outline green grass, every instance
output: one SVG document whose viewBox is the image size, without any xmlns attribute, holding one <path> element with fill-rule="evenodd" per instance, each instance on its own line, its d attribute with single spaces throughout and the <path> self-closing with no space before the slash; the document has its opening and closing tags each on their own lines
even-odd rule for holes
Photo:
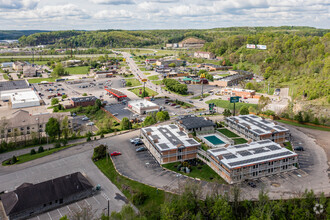
<svg viewBox="0 0 330 220">
<path fill-rule="evenodd" d="M 158 85 L 162 85 L 162 80 L 155 80 L 150 82 L 154 83 L 152 84 Z"/>
<path fill-rule="evenodd" d="M 140 89 L 142 89 L 141 93 L 142 91 L 143 93 L 143 87 L 137 87 L 139 88 L 129 89 L 129 91 L 130 91 L 137 95 L 139 97 L 141 97 L 140 91 Z M 150 97 L 152 96 L 156 96 L 159 94 L 153 90 L 150 90 L 152 89 L 145 87 L 147 88 L 145 88 L 148 93 Z"/>
<path fill-rule="evenodd" d="M 230 138 L 236 137 L 240 137 L 238 135 L 234 133 L 227 129 L 219 129 L 216 131 L 218 131 L 226 136 Z"/>
<path fill-rule="evenodd" d="M 47 62 L 49 61 L 35 61 L 34 63 L 38 65 L 47 65 Z"/>
<path fill-rule="evenodd" d="M 201 165 L 201 169 L 198 169 L 198 167 L 193 165 L 190 173 L 185 173 L 177 170 L 177 166 L 181 163 L 179 162 L 174 162 L 176 163 L 172 163 L 161 165 L 164 167 L 175 172 L 194 178 L 198 178 L 202 180 L 209 181 L 209 182 L 214 181 L 225 184 L 227 183 L 214 171 L 207 165 L 203 163 L 203 165 Z"/>
<path fill-rule="evenodd" d="M 330 131 L 330 129 L 328 128 L 319 127 L 310 125 L 302 124 L 290 121 L 282 120 L 276 120 L 278 121 L 282 123 L 283 123 L 299 127 L 307 128 L 312 129 L 324 131 Z"/>
<path fill-rule="evenodd" d="M 285 142 L 284 145 L 288 150 L 293 151 L 293 150 L 292 146 L 290 142 Z"/>
<path fill-rule="evenodd" d="M 33 83 L 39 83 L 43 81 L 52 82 L 56 82 L 54 81 L 58 78 L 52 77 L 50 78 L 42 78 L 28 79 L 28 82 L 32 84 Z"/>
<path fill-rule="evenodd" d="M 7 74 L 5 73 L 3 73 L 3 77 L 5 80 L 9 80 L 9 78 Z"/>
<path fill-rule="evenodd" d="M 157 50 L 156 56 L 157 55 L 174 55 L 176 51 L 172 50 Z"/>
<path fill-rule="evenodd" d="M 126 74 L 125 73 L 124 78 L 133 78 L 134 76 L 134 74 Z"/>
<path fill-rule="evenodd" d="M 142 74 L 146 75 L 150 75 L 152 73 L 147 72 Z"/>
<path fill-rule="evenodd" d="M 229 102 L 230 101 L 225 100 L 213 99 L 205 102 L 207 103 L 205 104 L 214 103 L 217 107 L 226 108 L 232 110 L 233 110 L 234 106 L 234 104 Z M 257 109 L 258 105 L 256 104 L 243 103 L 239 102 L 240 103 L 236 103 L 236 110 L 238 110 L 243 106 L 251 107 L 249 106 L 251 106 Z"/>
<path fill-rule="evenodd" d="M 188 96 L 191 94 L 181 94 L 170 90 L 166 87 L 163 87 L 161 88 L 174 94 L 176 94 L 182 96 Z"/>
<path fill-rule="evenodd" d="M 142 85 L 137 79 L 133 78 L 131 79 L 125 79 L 126 81 L 126 86 L 129 87 L 133 87 Z M 127 86 L 128 81 L 129 83 L 130 81 L 132 85 L 131 86 Z"/>
<path fill-rule="evenodd" d="M 33 155 L 30 154 L 30 153 L 17 156 L 18 162 L 12 165 L 20 164 L 37 159 L 43 157 L 44 157 L 57 152 L 64 149 L 68 148 L 75 145 L 82 144 L 80 143 L 75 143 L 77 144 L 66 145 L 68 146 L 63 146 L 59 148 L 52 148 L 48 150 L 45 149 L 45 151 L 41 153 L 37 153 Z M 6 163 L 7 160 L 6 160 L 2 162 L 3 167 L 4 166 L 9 166 Z"/>
<path fill-rule="evenodd" d="M 110 158 L 108 161 L 104 158 L 93 163 L 99 168 L 99 169 L 112 183 L 116 185 L 118 189 L 122 191 L 125 196 L 138 208 L 142 215 L 148 216 L 148 219 L 159 219 L 159 215 L 161 204 L 165 203 L 165 198 L 173 194 L 171 194 L 155 188 L 127 178 L 120 175 L 115 169 L 114 165 Z M 146 200 L 141 204 L 134 204 L 133 199 L 134 195 L 141 193 L 147 196 Z"/>
<path fill-rule="evenodd" d="M 159 79 L 158 75 L 155 75 L 147 77 L 149 80 L 159 80 Z"/>
<path fill-rule="evenodd" d="M 245 139 L 243 138 L 237 138 L 232 140 L 234 140 L 234 145 L 243 144 L 249 142 Z"/>
<path fill-rule="evenodd" d="M 211 95 L 209 93 L 205 93 L 204 95 L 203 93 L 203 98 L 205 98 Z M 201 97 L 201 95 L 197 96 L 192 98 L 193 99 L 200 99 Z"/>
<path fill-rule="evenodd" d="M 88 68 L 90 67 L 86 66 L 80 66 L 76 67 L 69 67 L 65 68 L 65 71 L 68 71 L 70 75 L 82 74 L 84 75 L 88 73 Z"/>
<path fill-rule="evenodd" d="M 139 67 L 140 70 L 143 71 L 147 71 L 147 69 L 143 67 Z"/>
</svg>

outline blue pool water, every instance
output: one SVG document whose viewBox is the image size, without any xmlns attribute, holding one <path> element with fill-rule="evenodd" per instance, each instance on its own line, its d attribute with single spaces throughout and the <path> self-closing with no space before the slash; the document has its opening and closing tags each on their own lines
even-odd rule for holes
<svg viewBox="0 0 330 220">
<path fill-rule="evenodd" d="M 214 135 L 212 135 L 210 136 L 203 137 L 214 145 L 224 144 L 226 142 L 224 142 L 216 136 Z"/>
</svg>

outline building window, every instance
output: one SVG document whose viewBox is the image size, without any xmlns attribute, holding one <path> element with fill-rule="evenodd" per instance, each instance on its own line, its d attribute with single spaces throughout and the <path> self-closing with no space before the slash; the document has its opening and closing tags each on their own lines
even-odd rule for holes
<svg viewBox="0 0 330 220">
<path fill-rule="evenodd" d="M 39 125 L 39 128 L 42 128 L 42 125 Z"/>
<path fill-rule="evenodd" d="M 27 130 L 30 130 L 30 127 L 27 127 Z"/>
<path fill-rule="evenodd" d="M 12 132 L 11 131 L 11 129 L 8 129 L 8 133 Z"/>
<path fill-rule="evenodd" d="M 182 156 L 180 155 L 176 158 L 179 160 L 183 159 L 182 158 Z"/>
<path fill-rule="evenodd" d="M 52 205 L 52 202 L 49 202 L 49 205 Z"/>
<path fill-rule="evenodd" d="M 43 207 L 46 207 L 46 204 L 43 204 Z"/>
<path fill-rule="evenodd" d="M 57 201 L 59 200 L 55 200 L 55 203 L 59 202 Z"/>
<path fill-rule="evenodd" d="M 60 205 L 61 204 L 63 203 L 63 199 L 62 197 L 59 201 Z"/>
</svg>

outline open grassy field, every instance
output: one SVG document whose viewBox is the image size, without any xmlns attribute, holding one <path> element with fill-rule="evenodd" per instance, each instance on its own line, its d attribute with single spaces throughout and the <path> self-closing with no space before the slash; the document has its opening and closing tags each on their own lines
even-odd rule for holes
<svg viewBox="0 0 330 220">
<path fill-rule="evenodd" d="M 47 65 L 47 62 L 49 61 L 35 61 L 34 63 L 38 65 Z"/>
<path fill-rule="evenodd" d="M 141 84 L 137 79 L 133 78 L 128 78 L 130 79 L 124 79 L 126 80 L 126 84 L 127 87 L 131 87 L 140 86 Z M 129 82 L 132 84 L 129 86 L 127 85 L 128 83 Z"/>
<path fill-rule="evenodd" d="M 148 70 L 144 67 L 140 67 L 138 68 L 142 71 L 146 71 Z"/>
<path fill-rule="evenodd" d="M 40 78 L 28 79 L 28 82 L 32 84 L 33 83 L 39 83 L 43 81 L 51 82 L 55 82 L 56 78 L 57 79 L 59 78 L 50 77 L 52 78 Z"/>
<path fill-rule="evenodd" d="M 242 138 L 237 138 L 232 140 L 234 140 L 234 143 L 235 145 L 247 143 L 248 141 L 246 139 Z"/>
<path fill-rule="evenodd" d="M 230 138 L 235 137 L 240 137 L 238 135 L 234 133 L 229 130 L 224 128 L 225 129 L 220 129 L 216 130 L 218 131 L 226 136 Z"/>
<path fill-rule="evenodd" d="M 8 75 L 5 73 L 2 74 L 4 79 L 7 80 L 9 80 Z"/>
<path fill-rule="evenodd" d="M 146 75 L 150 75 L 152 73 L 146 72 L 142 74 Z"/>
<path fill-rule="evenodd" d="M 141 97 L 140 90 L 140 88 L 142 93 L 143 91 L 143 87 L 137 87 L 139 88 L 129 89 L 129 91 L 130 91 L 137 95 L 139 97 Z M 150 97 L 153 96 L 157 96 L 158 94 L 158 93 L 151 89 L 146 87 L 147 88 L 145 88 L 148 93 Z"/>
<path fill-rule="evenodd" d="M 86 66 L 79 66 L 77 67 L 69 67 L 65 68 L 65 71 L 68 71 L 70 75 L 71 75 L 83 74 L 81 75 L 86 74 L 88 73 L 88 68 L 90 67 Z"/>
<path fill-rule="evenodd" d="M 147 77 L 149 80 L 159 80 L 159 79 L 158 75 L 155 75 Z"/>
<path fill-rule="evenodd" d="M 230 101 L 224 100 L 213 99 L 205 102 L 208 104 L 211 103 L 216 103 L 214 104 L 218 107 L 225 108 L 232 110 L 233 110 L 234 104 L 229 102 Z M 242 106 L 246 106 L 248 107 L 252 106 L 252 107 L 256 108 L 259 106 L 256 104 L 243 103 L 239 102 L 240 103 L 236 103 L 236 110 L 239 110 Z"/>
</svg>

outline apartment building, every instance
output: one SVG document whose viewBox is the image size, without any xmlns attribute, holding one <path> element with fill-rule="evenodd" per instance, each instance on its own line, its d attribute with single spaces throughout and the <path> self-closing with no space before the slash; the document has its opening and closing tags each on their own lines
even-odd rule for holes
<svg viewBox="0 0 330 220">
<path fill-rule="evenodd" d="M 162 164 L 188 160 L 196 158 L 197 154 L 197 150 L 200 145 L 197 141 L 189 137 L 188 134 L 183 131 L 183 129 L 174 124 L 164 125 L 156 127 L 149 127 L 141 129 L 141 133 L 142 139 L 146 147 L 159 163 Z"/>
<path fill-rule="evenodd" d="M 298 155 L 295 153 L 269 140 L 260 141 L 237 145 L 230 146 L 226 148 L 221 148 L 211 149 L 207 151 L 209 161 L 208 163 L 211 168 L 230 184 L 263 177 L 289 171 L 295 169 L 298 165 Z"/>
<path fill-rule="evenodd" d="M 269 139 L 277 143 L 281 144 L 287 141 L 289 141 L 290 137 L 290 132 L 288 129 L 278 125 L 276 122 L 269 120 L 265 120 L 264 118 L 253 115 L 240 115 L 238 116 L 232 116 L 225 119 L 228 126 L 232 129 L 245 136 L 246 137 L 251 139 L 255 141 Z"/>
</svg>

